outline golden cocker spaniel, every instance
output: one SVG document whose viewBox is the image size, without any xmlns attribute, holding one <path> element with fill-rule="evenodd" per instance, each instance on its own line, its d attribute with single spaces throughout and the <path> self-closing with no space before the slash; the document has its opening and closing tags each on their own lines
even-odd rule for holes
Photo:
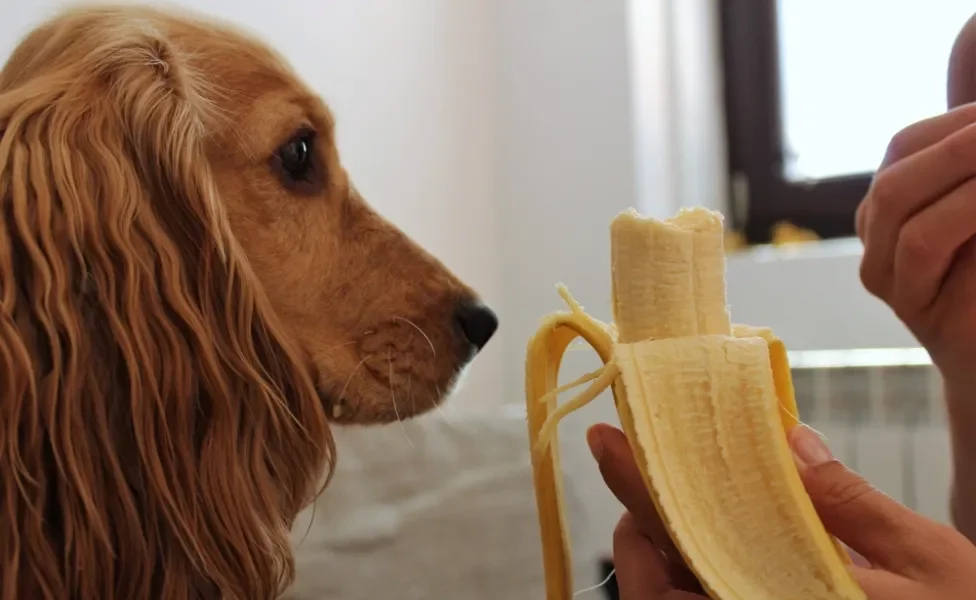
<svg viewBox="0 0 976 600">
<path fill-rule="evenodd" d="M 352 186 L 340 162 L 333 136 L 333 120 L 323 102 L 268 47 L 228 26 L 202 18 L 134 5 L 68 9 L 35 29 L 19 44 L 0 75 L 0 600 L 265 600 L 276 597 L 294 576 L 288 527 L 319 490 L 336 457 L 328 423 L 379 423 L 418 414 L 435 406 L 453 386 L 459 373 L 493 335 L 498 321 L 472 290 L 368 206 Z"/>
</svg>

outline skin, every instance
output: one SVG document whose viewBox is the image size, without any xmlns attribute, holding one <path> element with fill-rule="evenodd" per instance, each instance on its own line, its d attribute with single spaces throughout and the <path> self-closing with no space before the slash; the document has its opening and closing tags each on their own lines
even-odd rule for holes
<svg viewBox="0 0 976 600">
<path fill-rule="evenodd" d="M 965 104 L 939 116 L 912 125 L 895 136 L 869 194 L 857 214 L 857 229 L 866 246 L 861 273 L 866 289 L 886 302 L 927 349 L 945 381 L 946 403 L 952 437 L 955 479 L 952 496 L 953 517 L 961 532 L 976 540 L 976 449 L 971 432 L 976 428 L 976 381 L 971 366 L 976 358 L 976 278 L 976 245 L 972 242 L 976 229 L 976 186 L 973 182 L 976 141 L 976 105 Z"/>
<path fill-rule="evenodd" d="M 965 368 L 956 368 L 948 363 L 944 368 L 940 367 L 946 377 L 945 390 L 953 443 L 954 480 L 951 501 L 953 518 L 957 528 L 976 542 L 976 442 L 971 434 L 976 428 L 976 380 Z M 950 109 L 973 110 L 964 106 L 976 101 L 976 14 L 962 28 L 953 46 L 949 61 L 947 94 Z M 941 245 L 939 252 L 964 258 L 953 268 L 957 271 L 956 278 L 965 277 L 973 260 L 965 255 L 972 253 L 972 241 L 966 241 L 962 248 L 955 248 L 956 244 Z M 941 131 L 928 132 L 937 125 L 931 123 L 927 125 L 920 124 L 916 129 L 925 129 L 925 136 L 936 140 Z M 965 118 L 944 127 L 948 130 L 966 129 Z M 971 331 L 973 327 L 970 321 L 963 320 L 959 324 Z M 961 354 L 962 361 L 973 352 Z M 869 225 L 865 214 L 863 226 Z M 951 352 L 952 348 L 946 348 L 943 353 Z M 956 192 L 957 197 L 964 192 Z M 923 133 L 916 134 L 921 138 Z"/>
</svg>

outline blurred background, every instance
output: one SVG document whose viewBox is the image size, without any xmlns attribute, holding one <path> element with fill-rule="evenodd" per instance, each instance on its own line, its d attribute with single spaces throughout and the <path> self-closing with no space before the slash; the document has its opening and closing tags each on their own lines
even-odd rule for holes
<svg viewBox="0 0 976 600">
<path fill-rule="evenodd" d="M 288 598 L 482 598 L 537 599 L 543 597 L 541 564 L 524 417 L 523 364 L 526 341 L 544 315 L 561 307 L 554 285 L 563 281 L 593 316 L 609 321 L 609 221 L 631 205 L 647 215 L 666 218 L 682 206 L 703 205 L 724 211 L 729 225 L 729 298 L 735 321 L 773 327 L 791 349 L 802 416 L 827 435 L 834 450 L 887 492 L 927 515 L 946 521 L 950 466 L 937 379 L 925 353 L 886 307 L 862 290 L 858 277 L 860 245 L 853 237 L 853 213 L 892 134 L 916 120 L 939 113 L 945 108 L 947 59 L 955 36 L 975 9 L 967 1 L 797 0 L 188 0 L 181 4 L 239 23 L 277 47 L 329 104 L 337 117 L 340 150 L 356 184 L 370 202 L 480 291 L 501 316 L 501 330 L 472 368 L 464 386 L 444 409 L 401 425 L 339 431 L 339 473 L 323 497 L 295 527 L 300 576 Z M 607 396 L 568 419 L 560 432 L 578 588 L 598 584 L 620 507 L 603 488 L 582 437 L 588 423 L 617 420 Z M 0 56 L 6 56 L 25 32 L 65 2 L 0 0 Z M 583 349 L 567 356 L 562 377 L 566 381 L 598 365 L 595 357 Z M 607 586 L 579 597 L 610 597 Z"/>
</svg>

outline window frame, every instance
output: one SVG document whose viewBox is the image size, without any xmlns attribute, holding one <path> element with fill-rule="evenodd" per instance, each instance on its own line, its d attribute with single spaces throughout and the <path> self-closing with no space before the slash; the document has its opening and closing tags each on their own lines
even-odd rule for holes
<svg viewBox="0 0 976 600">
<path fill-rule="evenodd" d="M 782 133 L 776 0 L 722 0 L 719 4 L 720 44 L 722 59 L 728 166 L 730 178 L 731 224 L 752 243 L 765 243 L 770 240 L 773 226 L 784 221 L 813 230 L 824 239 L 855 236 L 854 215 L 872 180 L 873 172 L 802 182 L 790 182 L 784 177 L 785 150 L 782 144 Z"/>
</svg>

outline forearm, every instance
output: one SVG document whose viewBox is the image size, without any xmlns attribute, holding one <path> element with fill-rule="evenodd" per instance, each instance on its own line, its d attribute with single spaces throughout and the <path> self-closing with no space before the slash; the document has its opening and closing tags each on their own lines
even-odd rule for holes
<svg viewBox="0 0 976 600">
<path fill-rule="evenodd" d="M 976 381 L 970 383 L 960 384 L 949 384 L 945 386 L 946 399 L 952 443 L 953 477 L 951 492 L 951 512 L 954 526 L 976 544 Z"/>
</svg>

